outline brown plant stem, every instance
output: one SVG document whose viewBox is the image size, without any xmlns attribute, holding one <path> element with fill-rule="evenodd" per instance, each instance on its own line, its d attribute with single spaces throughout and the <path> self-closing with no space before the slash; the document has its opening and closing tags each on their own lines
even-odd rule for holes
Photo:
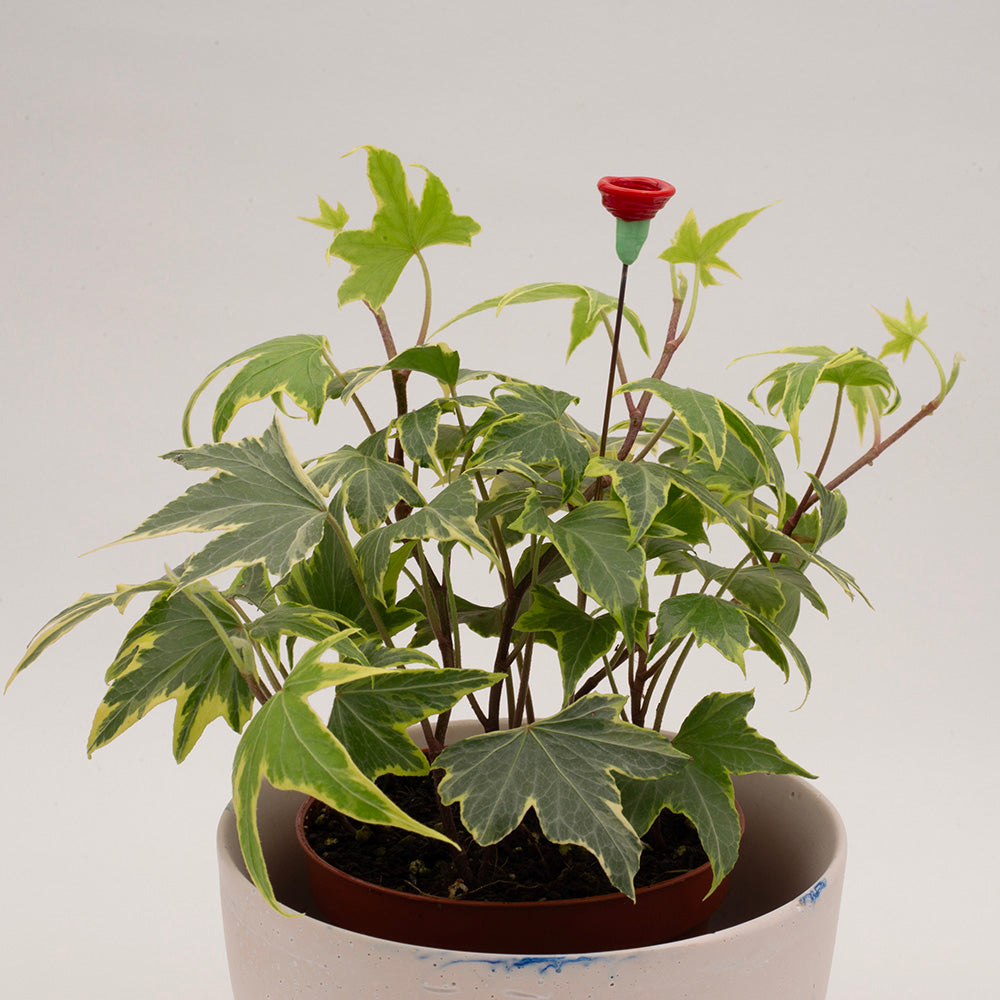
<svg viewBox="0 0 1000 1000">
<path fill-rule="evenodd" d="M 872 464 L 880 455 L 921 421 L 935 412 L 942 401 L 941 397 L 937 397 L 921 407 L 913 416 L 890 435 L 873 444 L 863 455 L 824 485 L 826 490 L 831 491 L 835 489 L 863 468 Z M 819 497 L 811 489 L 803 498 L 794 512 L 786 521 L 782 528 L 783 533 L 790 536 L 804 514 L 818 501 Z"/>
<path fill-rule="evenodd" d="M 672 358 L 683 341 L 683 337 L 678 337 L 677 333 L 684 299 L 675 296 L 667 333 L 662 351 L 651 377 L 661 379 L 671 362 Z M 647 390 L 642 395 L 634 410 L 630 415 L 630 424 L 618 453 L 619 460 L 624 460 L 628 455 L 643 425 L 653 394 Z"/>
</svg>

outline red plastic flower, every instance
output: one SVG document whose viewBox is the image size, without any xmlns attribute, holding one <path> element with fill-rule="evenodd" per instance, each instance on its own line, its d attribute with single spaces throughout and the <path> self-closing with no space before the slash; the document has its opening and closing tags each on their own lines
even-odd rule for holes
<svg viewBox="0 0 1000 1000">
<path fill-rule="evenodd" d="M 655 215 L 675 193 L 674 186 L 660 179 L 645 177 L 609 177 L 602 177 L 598 184 L 604 207 L 615 217 L 624 221 L 638 221 L 652 219 Z"/>
</svg>

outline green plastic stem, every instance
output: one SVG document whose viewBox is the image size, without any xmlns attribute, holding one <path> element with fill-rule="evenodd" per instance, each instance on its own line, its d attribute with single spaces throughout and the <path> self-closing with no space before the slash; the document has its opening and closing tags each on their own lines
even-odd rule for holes
<svg viewBox="0 0 1000 1000">
<path fill-rule="evenodd" d="M 635 262 L 647 237 L 650 223 L 649 219 L 633 221 L 617 219 L 616 246 L 617 255 L 622 264 L 628 266 Z"/>
</svg>

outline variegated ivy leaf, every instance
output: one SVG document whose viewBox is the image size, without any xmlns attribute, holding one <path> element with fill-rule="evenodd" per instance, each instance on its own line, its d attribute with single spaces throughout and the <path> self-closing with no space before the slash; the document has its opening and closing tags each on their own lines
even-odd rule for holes
<svg viewBox="0 0 1000 1000">
<path fill-rule="evenodd" d="M 745 567 L 737 571 L 731 578 L 727 588 L 738 601 L 768 618 L 774 618 L 786 604 L 788 594 L 795 593 L 804 595 L 812 606 L 823 614 L 829 615 L 821 596 L 805 575 L 793 567 L 781 564 L 768 564 Z"/>
<path fill-rule="evenodd" d="M 141 593 L 160 592 L 170 589 L 173 585 L 171 579 L 164 578 L 136 585 L 120 585 L 112 592 L 97 594 L 84 593 L 77 601 L 54 616 L 35 636 L 8 679 L 6 687 L 10 686 L 16 676 L 30 665 L 50 646 L 76 626 L 101 609 L 112 606 L 123 613 L 132 599 Z"/>
<path fill-rule="evenodd" d="M 537 640 L 556 649 L 561 667 L 564 705 L 568 704 L 580 680 L 588 668 L 609 651 L 618 633 L 618 628 L 611 616 L 603 614 L 595 618 L 548 587 L 536 587 L 532 592 L 532 602 L 528 610 L 521 614 L 514 626 L 519 631 L 534 632 Z"/>
<path fill-rule="evenodd" d="M 324 688 L 382 674 L 387 670 L 349 662 L 329 663 L 321 658 L 348 636 L 345 632 L 309 649 L 290 674 L 283 689 L 268 700 L 246 728 L 236 751 L 233 772 L 233 805 L 242 852 L 251 878 L 271 906 L 283 913 L 268 876 L 256 819 L 257 803 L 264 778 L 277 788 L 296 790 L 318 798 L 331 807 L 363 823 L 386 824 L 448 842 L 442 834 L 415 821 L 385 796 L 352 760 L 345 748 L 310 707 L 307 696 Z"/>
<path fill-rule="evenodd" d="M 349 216 L 343 205 L 339 203 L 335 210 L 322 197 L 318 197 L 318 201 L 320 213 L 319 217 L 298 217 L 301 221 L 305 221 L 322 228 L 333 231 L 335 235 L 343 229 L 349 220 Z"/>
<path fill-rule="evenodd" d="M 338 290 L 339 305 L 363 299 L 374 310 L 379 309 L 391 293 L 405 266 L 416 253 L 429 246 L 441 244 L 470 245 L 472 236 L 480 232 L 480 225 L 469 217 L 455 215 L 447 189 L 436 175 L 421 167 L 427 174 L 419 206 L 408 186 L 404 170 L 399 158 L 386 150 L 364 145 L 367 155 L 367 177 L 377 205 L 370 228 L 366 230 L 343 230 L 337 234 L 328 252 L 351 265 L 351 271 Z"/>
<path fill-rule="evenodd" d="M 738 273 L 717 255 L 720 250 L 750 221 L 765 208 L 740 214 L 714 226 L 701 235 L 693 212 L 689 212 L 680 225 L 669 248 L 658 256 L 672 264 L 693 264 L 696 269 L 696 278 L 704 286 L 720 284 L 711 272 L 715 269 L 721 269 L 739 277 Z"/>
<path fill-rule="evenodd" d="M 726 448 L 727 424 L 720 400 L 697 390 L 673 386 L 657 378 L 647 378 L 628 383 L 618 388 L 616 393 L 629 392 L 649 392 L 670 405 L 676 418 L 687 430 L 692 438 L 702 442 L 717 470 Z"/>
<path fill-rule="evenodd" d="M 712 866 L 713 881 L 709 892 L 714 890 L 734 866 L 738 858 L 740 839 L 740 827 L 731 778 L 704 770 L 691 760 L 678 772 L 658 780 L 640 781 L 621 776 L 616 779 L 620 790 L 624 814 L 640 836 L 644 835 L 663 809 L 686 816 L 696 828 L 702 846 Z"/>
<path fill-rule="evenodd" d="M 647 462 L 620 462 L 614 459 L 594 457 L 585 471 L 588 476 L 606 475 L 610 477 L 614 492 L 623 503 L 629 526 L 629 541 L 641 539 L 669 500 L 672 487 L 690 496 L 738 535 L 751 552 L 762 562 L 766 560 L 763 551 L 737 516 L 708 489 L 692 476 L 683 473 L 669 465 Z"/>
<path fill-rule="evenodd" d="M 776 513 L 778 522 L 782 524 L 786 515 L 787 494 L 786 494 L 784 473 L 781 463 L 774 451 L 774 446 L 785 436 L 783 431 L 770 427 L 763 427 L 755 423 L 733 407 L 720 400 L 720 404 L 727 428 L 740 442 L 755 459 L 763 475 L 763 480 L 774 492 L 776 499 Z"/>
<path fill-rule="evenodd" d="M 445 804 L 460 803 L 463 826 L 483 845 L 494 844 L 516 828 L 529 808 L 534 809 L 544 836 L 554 843 L 578 844 L 594 854 L 615 887 L 634 899 L 633 879 L 638 868 L 641 849 L 639 838 L 622 814 L 620 798 L 613 774 L 625 774 L 635 778 L 655 778 L 678 770 L 686 760 L 662 735 L 620 721 L 617 717 L 625 701 L 623 697 L 594 693 L 584 696 L 554 716 L 514 730 L 500 731 L 465 739 L 445 749 L 433 764 L 446 772 L 438 788 Z"/>
<path fill-rule="evenodd" d="M 406 455 L 421 466 L 432 469 L 440 476 L 445 474 L 439 454 L 440 422 L 444 413 L 452 409 L 444 400 L 435 400 L 430 403 L 415 410 L 410 411 L 396 419 L 395 425 L 400 443 Z"/>
<path fill-rule="evenodd" d="M 329 721 L 329 728 L 342 743 L 362 772 L 372 779 L 384 774 L 419 775 L 428 773 L 427 759 L 405 731 L 408 727 L 430 716 L 447 710 L 466 695 L 501 681 L 505 675 L 477 670 L 453 669 L 405 669 L 372 676 L 339 685 Z M 416 650 L 404 650 L 405 662 L 431 659 Z"/>
<path fill-rule="evenodd" d="M 820 525 L 817 536 L 811 547 L 814 551 L 818 551 L 825 543 L 842 531 L 846 524 L 847 514 L 847 502 L 840 490 L 829 491 L 815 476 L 810 474 L 809 478 L 820 501 L 819 520 Z"/>
<path fill-rule="evenodd" d="M 545 282 L 522 286 L 504 294 L 481 302 L 448 321 L 437 332 L 468 316 L 484 311 L 495 309 L 498 315 L 508 305 L 560 299 L 573 300 L 570 331 L 570 341 L 567 353 L 567 359 L 581 343 L 592 335 L 597 326 L 617 310 L 617 297 L 583 285 L 552 282 Z M 635 332 L 642 350 L 649 354 L 646 332 L 636 313 L 626 306 L 622 315 Z"/>
<path fill-rule="evenodd" d="M 422 506 L 425 501 L 415 486 L 408 472 L 401 466 L 388 461 L 385 452 L 385 432 L 379 432 L 357 448 L 346 446 L 320 459 L 309 471 L 310 477 L 320 490 L 328 491 L 341 482 L 346 511 L 358 532 L 363 535 L 378 526 L 401 499 L 411 506 Z"/>
<path fill-rule="evenodd" d="M 110 742 L 160 703 L 173 699 L 176 703 L 172 751 L 178 762 L 183 761 L 206 727 L 213 719 L 222 717 L 233 730 L 239 732 L 250 718 L 253 698 L 244 675 L 255 673 L 252 654 L 243 633 L 245 623 L 216 589 L 199 582 L 186 590 L 177 590 L 161 595 L 127 634 L 106 676 L 110 686 L 95 716 L 88 744 L 88 754 Z"/>
<path fill-rule="evenodd" d="M 760 650 L 779 666 L 787 680 L 791 674 L 784 651 L 788 651 L 805 683 L 807 696 L 811 687 L 811 670 L 803 653 L 792 640 L 789 634 L 774 621 L 748 607 L 740 608 L 746 618 L 748 629 L 752 640 Z"/>
<path fill-rule="evenodd" d="M 590 452 L 565 414 L 567 407 L 577 399 L 566 393 L 528 384 L 512 382 L 498 388 L 494 393 L 494 413 L 480 422 L 485 428 L 480 445 L 469 461 L 467 468 L 505 469 L 520 474 L 533 483 L 543 480 L 547 471 L 556 470 L 561 481 L 563 499 L 568 500 L 580 485 Z"/>
<path fill-rule="evenodd" d="M 727 659 L 735 663 L 745 672 L 743 653 L 752 645 L 746 618 L 737 605 L 707 594 L 694 593 L 672 596 L 661 604 L 657 616 L 657 629 L 650 652 L 652 656 L 674 640 L 693 635 L 698 645 L 710 644 Z"/>
<path fill-rule="evenodd" d="M 581 589 L 611 614 L 629 645 L 642 638 L 636 627 L 645 577 L 645 550 L 630 540 L 629 526 L 620 503 L 613 500 L 595 501 L 574 509 L 557 521 L 548 520 L 540 502 L 535 498 L 528 501 L 522 514 L 514 526 L 552 539 Z"/>
<path fill-rule="evenodd" d="M 458 353 L 443 343 L 414 346 L 398 354 L 384 364 L 372 370 L 362 377 L 353 379 L 343 394 L 345 402 L 359 389 L 377 375 L 386 371 L 418 371 L 433 376 L 444 387 L 454 388 L 458 381 L 460 369 L 460 361 Z"/>
<path fill-rule="evenodd" d="M 781 412 L 788 425 L 798 460 L 800 449 L 799 424 L 801 415 L 819 384 L 833 384 L 847 391 L 848 399 L 855 408 L 859 429 L 863 430 L 868 416 L 877 421 L 883 415 L 894 411 L 900 402 L 899 390 L 885 365 L 856 347 L 838 354 L 826 346 L 787 347 L 765 353 L 802 355 L 813 359 L 808 361 L 788 363 L 772 371 L 758 382 L 749 393 L 747 398 L 771 414 Z M 759 402 L 756 395 L 758 388 L 767 383 L 771 383 L 764 405 Z M 859 389 L 873 390 L 859 394 Z"/>
<path fill-rule="evenodd" d="M 373 530 L 359 540 L 356 549 L 363 576 L 377 599 L 384 601 L 385 578 L 391 564 L 390 557 L 393 545 L 403 540 L 435 540 L 443 543 L 456 542 L 481 552 L 493 562 L 497 561 L 491 542 L 477 522 L 477 501 L 471 477 L 463 476 L 440 492 L 430 503 L 397 522 Z"/>
<path fill-rule="evenodd" d="M 313 606 L 297 604 L 285 601 L 253 621 L 247 628 L 247 634 L 249 638 L 260 641 L 282 636 L 302 637 L 314 641 L 321 641 L 327 638 L 331 633 L 355 627 L 355 623 L 343 616 Z"/>
<path fill-rule="evenodd" d="M 896 353 L 900 354 L 903 361 L 907 360 L 914 343 L 920 342 L 921 335 L 927 328 L 927 312 L 917 318 L 909 298 L 906 298 L 903 319 L 893 317 L 876 309 L 890 338 L 880 351 L 879 358 L 883 358 Z"/>
<path fill-rule="evenodd" d="M 326 359 L 329 347 L 325 337 L 310 335 L 293 335 L 266 341 L 233 356 L 215 368 L 194 391 L 185 409 L 182 427 L 185 444 L 192 445 L 189 427 L 193 406 L 209 384 L 225 369 L 244 362 L 242 369 L 235 375 L 220 395 L 216 403 L 212 424 L 213 441 L 219 441 L 238 411 L 245 405 L 271 396 L 277 399 L 285 394 L 317 424 L 328 395 L 328 387 L 335 376 Z"/>
<path fill-rule="evenodd" d="M 330 613 L 339 620 L 349 621 L 368 635 L 377 635 L 377 630 L 354 578 L 347 555 L 332 529 L 328 526 L 319 544 L 307 559 L 296 564 L 288 575 L 278 586 L 277 591 L 282 602 L 316 607 Z M 383 602 L 387 605 L 380 615 L 390 635 L 394 635 L 422 616 L 418 612 L 393 605 L 396 582 L 403 562 L 408 554 L 408 549 L 404 549 L 399 557 L 393 552 L 383 578 Z M 331 516 L 340 517 L 339 513 L 331 509 Z"/>
<path fill-rule="evenodd" d="M 716 692 L 705 697 L 692 709 L 673 741 L 674 747 L 691 758 L 679 771 L 652 781 L 636 781 L 619 777 L 624 813 L 639 834 L 644 834 L 664 807 L 687 816 L 697 828 L 700 839 L 713 868 L 712 892 L 736 863 L 740 836 L 738 815 L 735 808 L 731 775 L 758 772 L 814 777 L 782 754 L 775 745 L 747 724 L 746 716 L 755 703 L 752 692 L 725 694 Z"/>
<path fill-rule="evenodd" d="M 162 456 L 190 469 L 218 468 L 219 472 L 208 481 L 196 485 L 152 516 L 119 541 L 133 541 L 185 531 L 200 532 L 219 531 L 223 532 L 186 562 L 179 582 L 182 587 L 227 568 L 261 563 L 272 573 L 280 577 L 297 562 L 306 557 L 321 538 L 327 516 L 326 501 L 298 463 L 276 418 L 260 438 L 249 438 L 172 452 Z"/>
<path fill-rule="evenodd" d="M 707 643 L 745 672 L 743 653 L 755 644 L 781 668 L 787 681 L 789 674 L 788 661 L 782 649 L 787 649 L 805 682 L 807 693 L 811 684 L 811 671 L 803 654 L 786 633 L 769 617 L 748 606 L 738 605 L 705 593 L 675 595 L 662 603 L 657 616 L 657 629 L 651 649 L 654 654 L 676 640 L 682 640 L 691 634 L 699 646 Z"/>
<path fill-rule="evenodd" d="M 755 703 L 753 692 L 721 693 L 716 692 L 701 699 L 689 713 L 673 741 L 674 747 L 692 758 L 702 770 L 715 773 L 742 774 L 762 772 L 776 774 L 794 774 L 808 778 L 816 777 L 787 758 L 772 741 L 763 737 L 747 723 L 746 718 Z"/>
<path fill-rule="evenodd" d="M 871 606 L 868 600 L 851 574 L 835 565 L 817 552 L 809 548 L 758 518 L 752 518 L 749 525 L 755 539 L 763 551 L 778 553 L 798 563 L 800 567 L 812 563 L 824 570 L 851 599 L 856 594 Z M 839 504 L 836 516 L 839 521 Z"/>
</svg>

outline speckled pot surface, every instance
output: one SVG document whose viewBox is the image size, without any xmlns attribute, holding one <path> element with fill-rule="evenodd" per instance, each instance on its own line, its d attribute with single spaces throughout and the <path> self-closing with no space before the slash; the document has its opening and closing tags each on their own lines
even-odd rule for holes
<svg viewBox="0 0 1000 1000">
<path fill-rule="evenodd" d="M 218 834 L 222 907 L 234 1000 L 303 1000 L 442 997 L 517 1000 L 647 1000 L 824 1000 L 831 965 L 846 857 L 846 836 L 836 809 L 809 782 L 791 776 L 749 775 L 735 779 L 746 820 L 746 834 L 726 901 L 711 919 L 706 933 L 680 941 L 628 950 L 532 955 L 461 951 L 402 944 L 347 931 L 316 918 L 293 825 L 304 796 L 265 787 L 261 797 L 260 818 L 266 857 L 278 898 L 301 916 L 284 917 L 268 907 L 245 873 L 231 808 L 223 813 Z"/>
</svg>

